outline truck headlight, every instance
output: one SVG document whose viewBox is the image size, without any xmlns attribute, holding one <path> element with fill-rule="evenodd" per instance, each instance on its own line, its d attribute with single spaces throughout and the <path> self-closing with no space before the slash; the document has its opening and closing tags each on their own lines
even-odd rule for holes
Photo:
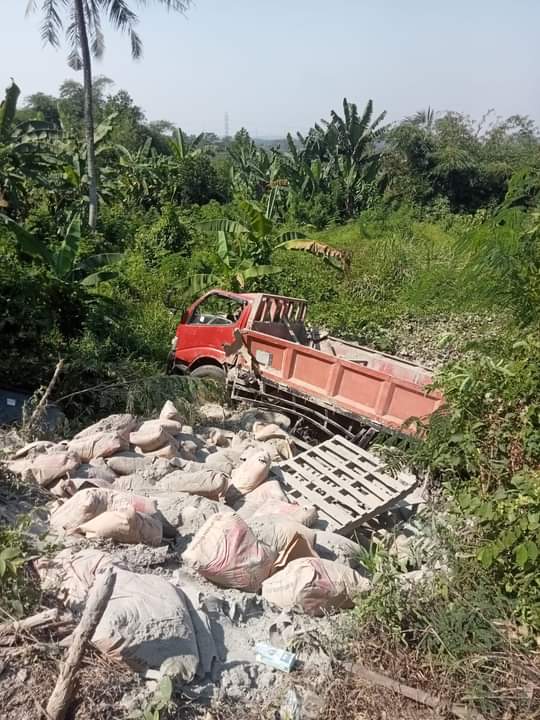
<svg viewBox="0 0 540 720">
<path fill-rule="evenodd" d="M 173 352 L 176 348 L 177 344 L 177 338 L 175 335 L 171 341 L 171 349 Z"/>
</svg>

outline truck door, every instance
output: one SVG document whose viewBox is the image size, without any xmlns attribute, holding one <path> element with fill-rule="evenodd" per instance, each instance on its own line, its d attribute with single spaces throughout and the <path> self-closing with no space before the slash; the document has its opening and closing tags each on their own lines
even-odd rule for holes
<svg viewBox="0 0 540 720">
<path fill-rule="evenodd" d="M 235 329 L 243 327 L 250 312 L 249 301 L 215 292 L 204 297 L 191 308 L 185 321 L 180 325 L 177 337 L 176 357 L 188 366 L 200 358 L 212 358 L 222 363 L 225 357 L 223 350 L 223 344 L 233 342 Z"/>
</svg>

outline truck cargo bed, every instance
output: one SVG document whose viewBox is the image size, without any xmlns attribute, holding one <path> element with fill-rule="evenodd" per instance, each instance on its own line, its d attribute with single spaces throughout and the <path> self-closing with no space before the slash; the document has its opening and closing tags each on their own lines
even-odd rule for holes
<svg viewBox="0 0 540 720">
<path fill-rule="evenodd" d="M 335 354 L 253 330 L 245 330 L 241 333 L 243 342 L 254 363 L 252 370 L 259 379 L 269 381 L 279 389 L 309 396 L 325 407 L 345 412 L 349 416 L 360 418 L 375 427 L 383 427 L 408 433 L 414 433 L 414 424 L 403 428 L 404 423 L 411 418 L 426 418 L 442 405 L 442 394 L 426 389 L 433 378 L 427 369 L 404 360 L 349 344 L 351 356 L 354 347 L 357 352 L 357 360 L 346 359 Z M 240 353 L 238 359 L 241 367 L 247 363 Z"/>
</svg>

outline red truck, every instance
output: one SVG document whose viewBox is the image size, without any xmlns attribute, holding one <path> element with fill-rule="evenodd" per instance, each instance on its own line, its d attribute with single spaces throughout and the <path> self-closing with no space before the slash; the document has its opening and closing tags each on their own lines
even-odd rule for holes
<svg viewBox="0 0 540 720">
<path fill-rule="evenodd" d="M 429 389 L 433 374 L 421 365 L 320 333 L 306 324 L 307 304 L 305 300 L 262 293 L 233 293 L 215 289 L 203 295 L 186 310 L 177 329 L 168 363 L 168 372 L 226 380 L 232 398 L 249 400 L 252 404 L 279 409 L 292 416 L 306 421 L 325 435 L 342 434 L 366 446 L 377 432 L 385 429 L 405 435 L 415 433 L 415 423 L 403 424 L 412 417 L 425 419 L 442 405 L 442 394 Z"/>
</svg>

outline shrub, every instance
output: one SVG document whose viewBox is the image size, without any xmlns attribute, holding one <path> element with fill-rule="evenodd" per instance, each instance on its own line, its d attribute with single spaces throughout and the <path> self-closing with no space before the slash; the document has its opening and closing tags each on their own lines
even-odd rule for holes
<svg viewBox="0 0 540 720">
<path fill-rule="evenodd" d="M 187 227 L 180 219 L 176 208 L 170 204 L 166 204 L 150 225 L 143 225 L 136 233 L 134 247 L 143 257 L 146 265 L 150 268 L 154 268 L 159 265 L 166 256 L 173 253 L 184 255 L 188 253 L 191 243 L 191 236 Z"/>
<path fill-rule="evenodd" d="M 514 474 L 526 467 L 537 467 L 540 459 L 540 341 L 536 334 L 512 343 L 511 338 L 499 339 L 498 355 L 492 356 L 473 351 L 469 357 L 444 369 L 435 383 L 442 391 L 446 401 L 446 407 L 430 419 L 424 440 L 415 445 L 412 460 L 438 477 L 458 484 L 465 478 L 476 478 L 485 491 L 493 490 L 502 485 L 507 485 Z"/>
<path fill-rule="evenodd" d="M 480 535 L 480 548 L 477 553 L 477 558 L 505 592 L 516 601 L 516 612 L 523 622 L 540 629 L 540 580 L 537 560 L 540 553 L 540 472 L 532 472 L 522 472 L 515 475 L 507 487 L 501 486 L 493 494 L 480 495 L 474 486 L 461 490 L 457 495 L 457 501 L 464 516 L 476 518 Z"/>
</svg>

